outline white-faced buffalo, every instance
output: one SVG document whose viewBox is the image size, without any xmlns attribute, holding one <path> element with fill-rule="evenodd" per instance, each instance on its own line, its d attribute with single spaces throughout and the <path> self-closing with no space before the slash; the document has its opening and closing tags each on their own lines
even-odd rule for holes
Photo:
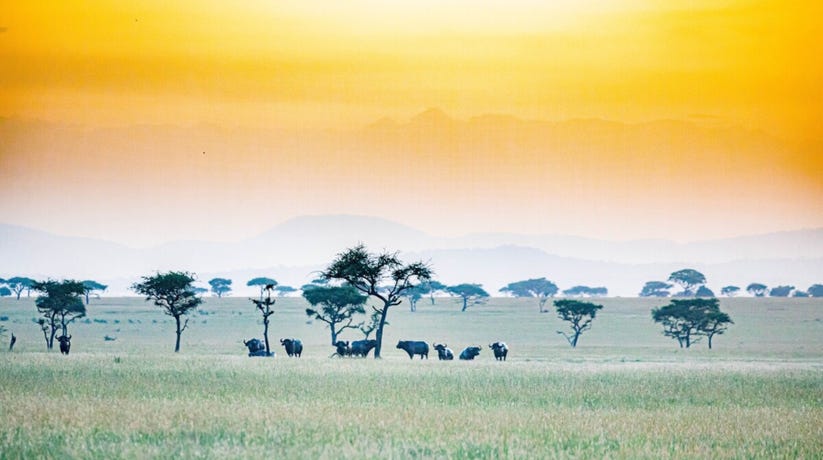
<svg viewBox="0 0 823 460">
<path fill-rule="evenodd" d="M 412 360 L 414 355 L 420 355 L 422 360 L 424 358 L 428 359 L 429 346 L 426 342 L 418 341 L 399 341 L 396 348 L 400 349 L 405 350 Z"/>
<path fill-rule="evenodd" d="M 349 341 L 338 341 L 334 344 L 336 351 L 332 356 L 332 357 L 336 356 L 341 357 L 351 356 L 352 350 L 349 344 Z"/>
<path fill-rule="evenodd" d="M 274 352 L 270 353 L 266 353 L 265 344 L 259 339 L 254 338 L 247 341 L 243 340 L 243 344 L 248 348 L 249 352 L 248 357 L 274 357 Z"/>
<path fill-rule="evenodd" d="M 60 350 L 62 354 L 67 355 L 69 354 L 71 345 L 70 341 L 72 336 L 68 336 L 62 335 L 56 339 L 59 341 Z"/>
<path fill-rule="evenodd" d="M 373 339 L 369 340 L 363 340 L 353 341 L 351 344 L 351 355 L 355 357 L 367 357 L 370 351 L 376 347 L 377 341 Z"/>
<path fill-rule="evenodd" d="M 289 357 L 300 357 L 302 353 L 303 347 L 302 341 L 298 339 L 291 338 L 287 339 L 280 339 L 280 342 L 284 347 Z"/>
<path fill-rule="evenodd" d="M 481 350 L 481 347 L 477 346 L 466 347 L 460 354 L 459 357 L 460 360 L 474 360 L 474 358 L 478 356 Z"/>
<path fill-rule="evenodd" d="M 436 343 L 432 346 L 438 353 L 438 360 L 453 360 L 454 356 L 453 351 L 449 348 L 448 348 L 446 344 L 440 344 Z"/>
<path fill-rule="evenodd" d="M 498 341 L 493 343 L 488 346 L 493 351 L 495 359 L 499 361 L 505 361 L 508 353 L 508 348 L 505 342 Z"/>
</svg>

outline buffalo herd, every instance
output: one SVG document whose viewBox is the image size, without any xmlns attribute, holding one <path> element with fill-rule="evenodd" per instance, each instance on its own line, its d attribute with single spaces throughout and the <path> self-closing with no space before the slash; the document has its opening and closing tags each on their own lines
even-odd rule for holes
<svg viewBox="0 0 823 460">
<path fill-rule="evenodd" d="M 333 344 L 335 351 L 331 357 L 367 357 L 377 344 L 377 340 L 337 341 Z M 405 351 L 412 360 L 417 354 L 422 359 L 428 359 L 429 345 L 423 341 L 399 341 L 396 348 Z M 290 338 L 279 340 L 289 357 L 301 357 L 303 349 L 303 345 L 300 339 Z M 274 351 L 266 355 L 265 346 L 261 340 L 254 338 L 249 340 L 244 340 L 243 344 L 248 348 L 250 357 L 259 356 L 274 356 Z M 505 361 L 508 353 L 508 347 L 505 342 L 498 341 L 488 345 L 497 361 Z M 443 343 L 433 343 L 432 348 L 436 351 L 439 360 L 453 360 L 455 356 L 453 350 Z M 482 348 L 478 346 L 468 346 L 459 355 L 459 360 L 473 360 L 479 355 Z"/>
</svg>

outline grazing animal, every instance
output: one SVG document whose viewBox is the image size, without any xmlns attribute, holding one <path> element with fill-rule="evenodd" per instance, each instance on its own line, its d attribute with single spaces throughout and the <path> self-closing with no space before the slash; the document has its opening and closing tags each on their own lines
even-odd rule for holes
<svg viewBox="0 0 823 460">
<path fill-rule="evenodd" d="M 115 341 L 116 339 L 116 337 L 107 335 L 104 336 L 104 341 Z"/>
<path fill-rule="evenodd" d="M 376 347 L 377 341 L 373 339 L 369 340 L 363 340 L 353 341 L 351 344 L 351 355 L 355 357 L 367 357 L 370 351 Z"/>
<path fill-rule="evenodd" d="M 424 358 L 428 359 L 429 346 L 426 342 L 418 341 L 399 341 L 396 348 L 405 350 L 411 359 L 413 359 L 414 355 L 420 355 L 422 360 Z"/>
<path fill-rule="evenodd" d="M 10 341 L 9 350 L 10 352 L 13 351 L 13 348 L 17 340 L 17 337 L 12 333 Z"/>
<path fill-rule="evenodd" d="M 488 346 L 493 352 L 496 360 L 501 361 L 505 361 L 508 353 L 508 348 L 505 342 L 498 341 L 493 343 Z"/>
<path fill-rule="evenodd" d="M 438 360 L 453 360 L 454 356 L 453 351 L 449 348 L 448 348 L 446 344 L 440 344 L 436 343 L 432 346 L 438 353 Z"/>
<path fill-rule="evenodd" d="M 460 354 L 459 357 L 460 360 L 474 360 L 474 358 L 478 356 L 481 350 L 481 347 L 477 346 L 466 347 Z"/>
<path fill-rule="evenodd" d="M 302 353 L 303 347 L 302 341 L 298 339 L 291 338 L 287 339 L 280 339 L 280 342 L 284 347 L 289 357 L 300 357 Z"/>
<path fill-rule="evenodd" d="M 352 355 L 352 350 L 349 345 L 349 341 L 337 341 L 334 345 L 336 348 L 336 352 L 332 356 L 344 357 Z"/>
<path fill-rule="evenodd" d="M 248 357 L 272 357 L 275 355 L 274 352 L 266 353 L 265 344 L 259 339 L 254 338 L 247 341 L 243 340 L 243 344 L 248 348 L 249 352 Z"/>
<path fill-rule="evenodd" d="M 63 335 L 57 338 L 59 342 L 60 350 L 62 354 L 67 355 L 68 355 L 70 351 L 71 343 L 70 344 L 71 336 L 67 336 Z"/>
</svg>

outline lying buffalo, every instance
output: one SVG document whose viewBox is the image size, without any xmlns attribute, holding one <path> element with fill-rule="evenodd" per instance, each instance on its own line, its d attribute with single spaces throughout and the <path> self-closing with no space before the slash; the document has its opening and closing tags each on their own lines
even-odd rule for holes
<svg viewBox="0 0 823 460">
<path fill-rule="evenodd" d="M 478 356 L 481 350 L 481 347 L 477 346 L 466 347 L 460 354 L 459 357 L 460 360 L 474 360 L 474 358 Z"/>
<path fill-rule="evenodd" d="M 426 342 L 418 341 L 399 341 L 396 348 L 405 350 L 412 360 L 414 355 L 420 355 L 422 360 L 424 358 L 428 359 L 429 346 Z"/>
<path fill-rule="evenodd" d="M 436 343 L 432 346 L 438 353 L 438 360 L 453 360 L 454 356 L 453 351 L 449 348 L 448 348 L 446 344 L 440 344 Z"/>
<path fill-rule="evenodd" d="M 284 347 L 288 356 L 291 357 L 300 357 L 302 353 L 303 349 L 303 345 L 301 340 L 292 338 L 287 339 L 280 339 L 280 342 Z"/>
<path fill-rule="evenodd" d="M 367 357 L 370 351 L 376 347 L 377 341 L 373 339 L 369 340 L 360 340 L 351 342 L 350 355 L 356 357 Z"/>
<path fill-rule="evenodd" d="M 243 344 L 248 348 L 249 352 L 248 357 L 272 357 L 276 354 L 273 352 L 267 353 L 265 349 L 265 344 L 259 339 L 254 338 L 247 341 L 243 340 Z"/>
<path fill-rule="evenodd" d="M 505 342 L 498 341 L 493 343 L 488 346 L 493 351 L 495 359 L 499 361 L 505 361 L 508 353 L 508 348 Z"/>
<path fill-rule="evenodd" d="M 69 354 L 71 345 L 70 341 L 72 336 L 68 336 L 62 335 L 56 339 L 60 342 L 59 343 L 60 350 L 62 354 L 67 355 Z"/>
<path fill-rule="evenodd" d="M 332 357 L 336 356 L 341 357 L 351 356 L 352 352 L 352 349 L 349 344 L 349 341 L 338 341 L 334 344 L 336 351 L 332 356 Z"/>
</svg>

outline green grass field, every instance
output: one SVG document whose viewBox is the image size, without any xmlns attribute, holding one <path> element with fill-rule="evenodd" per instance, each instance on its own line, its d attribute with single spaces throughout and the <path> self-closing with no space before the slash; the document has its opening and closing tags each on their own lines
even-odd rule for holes
<svg viewBox="0 0 823 460">
<path fill-rule="evenodd" d="M 184 333 L 181 353 L 173 354 L 173 323 L 142 299 L 107 299 L 93 300 L 89 310 L 90 324 L 74 324 L 71 356 L 45 351 L 32 300 L 0 300 L 1 323 L 19 337 L 14 353 L 0 352 L 0 458 L 193 458 L 698 458 L 823 458 L 823 303 L 818 299 L 722 299 L 721 306 L 737 323 L 708 350 L 703 342 L 683 351 L 650 320 L 649 309 L 663 304 L 657 299 L 600 299 L 605 308 L 574 350 L 555 331 L 565 326 L 550 313 L 539 314 L 533 302 L 496 298 L 463 314 L 452 299 L 439 299 L 435 307 L 421 301 L 415 314 L 402 305 L 391 311 L 382 360 L 330 359 L 329 334 L 319 321 L 308 325 L 301 298 L 279 300 L 270 338 L 299 337 L 306 343 L 303 359 L 288 359 L 277 344 L 277 359 L 247 358 L 241 339 L 261 336 L 262 326 L 248 299 L 209 299 Z M 412 361 L 394 346 L 399 338 L 447 342 L 456 352 L 471 344 L 485 347 L 477 362 Z M 508 363 L 494 362 L 487 344 L 495 340 L 505 340 L 511 348 Z M 103 341 L 104 335 L 117 336 L 116 342 Z M 347 332 L 349 340 L 362 334 Z"/>
</svg>

